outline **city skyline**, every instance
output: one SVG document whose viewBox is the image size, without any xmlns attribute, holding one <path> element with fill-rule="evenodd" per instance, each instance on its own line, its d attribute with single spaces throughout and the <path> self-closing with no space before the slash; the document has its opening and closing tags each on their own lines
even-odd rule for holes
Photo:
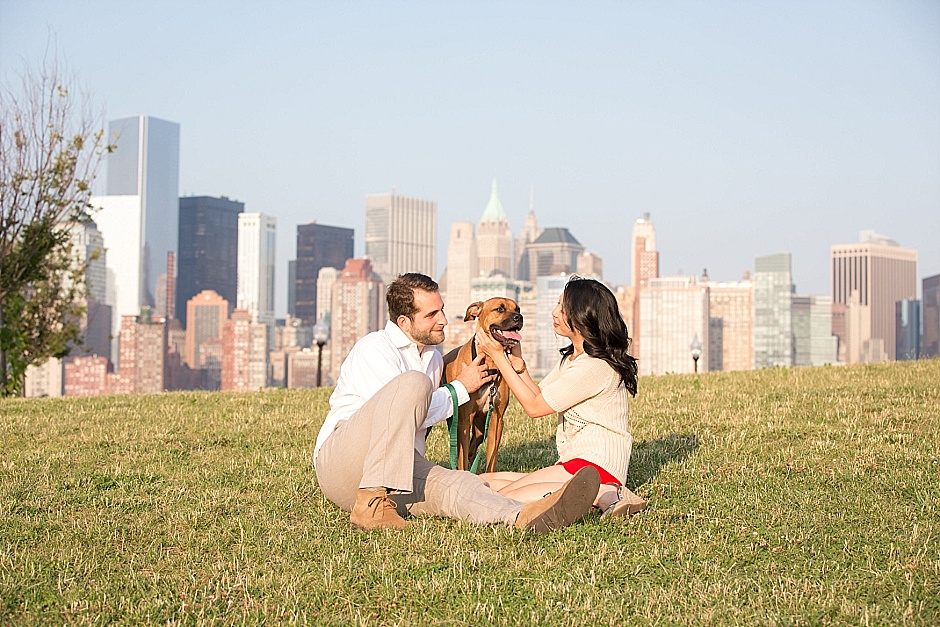
<svg viewBox="0 0 940 627">
<path fill-rule="evenodd" d="M 709 274 L 714 280 L 737 281 L 758 257 L 791 252 L 793 281 L 801 294 L 828 294 L 830 246 L 856 242 L 860 231 L 871 229 L 918 251 L 918 294 L 922 278 L 940 273 L 940 176 L 940 5 L 931 2 L 719 3 L 479 4 L 445 7 L 431 3 L 334 5 L 273 2 L 262 7 L 215 2 L 142 4 L 127 13 L 111 0 L 82 2 L 0 0 L 0 74 L 6 82 L 27 62 L 37 66 L 46 53 L 61 55 L 105 112 L 104 121 L 141 113 L 180 124 L 180 195 L 227 196 L 278 220 L 277 317 L 285 314 L 287 261 L 294 258 L 295 226 L 312 221 L 356 230 L 356 256 L 364 255 L 365 196 L 390 190 L 437 203 L 436 280 L 443 271 L 451 222 L 478 222 L 494 176 L 514 237 L 522 230 L 531 199 L 541 228 L 567 227 L 585 249 L 602 257 L 605 277 L 614 286 L 631 284 L 629 246 L 632 223 L 648 211 L 656 224 L 661 276 Z"/>
</svg>

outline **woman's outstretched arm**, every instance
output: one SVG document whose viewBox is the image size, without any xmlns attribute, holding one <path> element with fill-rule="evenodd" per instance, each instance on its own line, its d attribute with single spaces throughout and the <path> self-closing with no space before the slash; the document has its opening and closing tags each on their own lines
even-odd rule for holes
<svg viewBox="0 0 940 627">
<path fill-rule="evenodd" d="M 477 349 L 486 354 L 496 365 L 509 387 L 528 416 L 533 417 L 540 417 L 555 413 L 542 397 L 541 390 L 530 377 L 518 346 L 513 347 L 511 355 L 506 353 L 502 345 L 485 334 L 478 333 L 476 337 Z"/>
</svg>

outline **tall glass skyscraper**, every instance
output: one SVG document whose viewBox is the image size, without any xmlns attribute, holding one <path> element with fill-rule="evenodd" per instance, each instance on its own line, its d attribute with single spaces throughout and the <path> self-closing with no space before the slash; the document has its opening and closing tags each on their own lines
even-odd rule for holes
<svg viewBox="0 0 940 627">
<path fill-rule="evenodd" d="M 320 270 L 325 267 L 341 269 L 346 265 L 347 260 L 353 258 L 354 248 L 354 230 L 350 228 L 323 225 L 312 222 L 305 225 L 298 225 L 297 232 L 294 302 L 295 315 L 306 325 L 314 325 L 319 318 L 318 297 L 318 278 Z"/>
<path fill-rule="evenodd" d="M 940 274 L 922 279 L 922 326 L 923 330 L 921 352 L 923 357 L 940 357 Z"/>
<path fill-rule="evenodd" d="M 896 359 L 902 361 L 919 359 L 921 352 L 921 302 L 917 300 L 905 299 L 896 302 Z"/>
<path fill-rule="evenodd" d="M 793 342 L 792 303 L 793 289 L 790 252 L 755 258 L 754 291 L 754 368 L 762 368 L 779 366 L 788 367 L 793 365 Z"/>
<path fill-rule="evenodd" d="M 226 300 L 231 311 L 237 301 L 237 289 L 239 216 L 244 210 L 244 203 L 221 197 L 198 196 L 179 198 L 178 265 L 179 269 L 176 287 L 176 315 L 183 327 L 187 327 L 187 304 L 189 300 L 204 290 L 212 290 Z"/>
<path fill-rule="evenodd" d="M 156 290 L 161 274 L 166 272 L 167 253 L 176 248 L 178 227 L 179 149 L 179 124 L 143 115 L 112 120 L 109 124 L 109 141 L 117 147 L 107 158 L 106 195 L 93 197 L 92 204 L 99 209 L 94 218 L 102 235 L 107 252 L 107 303 L 113 306 L 112 336 L 118 338 L 121 315 L 138 315 L 142 306 L 154 307 L 156 303 Z"/>
<path fill-rule="evenodd" d="M 248 311 L 251 321 L 274 325 L 274 315 L 275 257 L 276 249 L 276 218 L 260 213 L 241 213 L 238 219 L 238 286 L 237 307 Z"/>
</svg>

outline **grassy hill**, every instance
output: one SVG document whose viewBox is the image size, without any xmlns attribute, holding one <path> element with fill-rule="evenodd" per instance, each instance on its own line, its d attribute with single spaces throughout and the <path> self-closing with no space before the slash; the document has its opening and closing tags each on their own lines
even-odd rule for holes
<svg viewBox="0 0 940 627">
<path fill-rule="evenodd" d="M 540 537 L 503 526 L 482 527 L 425 517 L 406 532 L 361 532 L 349 528 L 347 515 L 325 501 L 317 487 L 310 451 L 328 407 L 328 390 L 207 393 L 0 401 L 0 623 L 231 623 L 404 624 L 870 624 L 940 624 L 940 360 L 857 367 L 771 370 L 643 378 L 630 412 L 635 445 L 628 484 L 651 501 L 647 510 L 627 521 L 600 521 L 595 514 L 567 529 Z M 552 419 L 528 419 L 512 404 L 501 451 L 500 469 L 532 469 L 555 461 Z M 431 435 L 430 458 L 447 459 L 442 429 Z"/>
</svg>

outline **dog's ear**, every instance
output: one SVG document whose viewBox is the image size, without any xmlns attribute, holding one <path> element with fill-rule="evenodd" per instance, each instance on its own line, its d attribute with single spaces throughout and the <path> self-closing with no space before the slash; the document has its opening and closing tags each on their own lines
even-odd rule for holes
<svg viewBox="0 0 940 627">
<path fill-rule="evenodd" d="M 483 304 L 482 300 L 469 305 L 466 311 L 464 318 L 465 321 L 473 320 L 478 318 L 482 310 Z"/>
</svg>

